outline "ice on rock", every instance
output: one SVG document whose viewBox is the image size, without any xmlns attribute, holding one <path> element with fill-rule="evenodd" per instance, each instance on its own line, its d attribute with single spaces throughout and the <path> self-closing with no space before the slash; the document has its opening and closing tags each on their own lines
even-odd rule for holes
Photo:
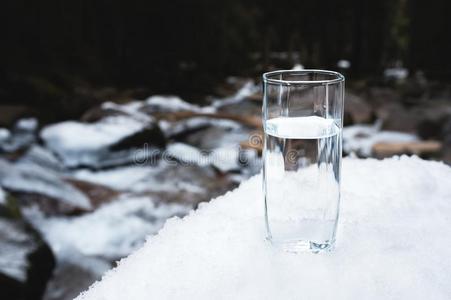
<svg viewBox="0 0 451 300">
<path fill-rule="evenodd" d="M 260 174 L 245 182 L 237 189 L 206 204 L 182 219 L 170 219 L 159 234 L 149 239 L 143 247 L 119 263 L 118 267 L 108 272 L 103 279 L 77 298 L 78 300 L 195 299 L 415 299 L 449 299 L 451 292 L 451 262 L 448 258 L 451 244 L 451 185 L 451 168 L 441 163 L 425 161 L 415 157 L 397 157 L 380 161 L 376 160 L 344 159 L 343 164 L 342 207 L 336 248 L 332 253 L 314 254 L 305 253 L 293 254 L 279 251 L 270 246 L 265 238 Z"/>
</svg>

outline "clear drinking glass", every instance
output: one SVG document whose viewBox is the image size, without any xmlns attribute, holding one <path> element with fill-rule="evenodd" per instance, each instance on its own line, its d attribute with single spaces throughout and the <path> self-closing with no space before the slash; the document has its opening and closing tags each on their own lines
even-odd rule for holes
<svg viewBox="0 0 451 300">
<path fill-rule="evenodd" d="M 342 149 L 342 133 L 344 98 L 344 76 L 336 72 L 320 70 L 292 70 L 288 71 L 276 71 L 263 74 L 264 91 L 263 114 L 263 124 L 265 136 L 263 159 L 263 184 L 265 203 L 265 214 L 268 239 L 275 245 L 292 252 L 305 251 L 318 252 L 333 249 L 339 212 L 340 196 L 340 176 Z"/>
</svg>

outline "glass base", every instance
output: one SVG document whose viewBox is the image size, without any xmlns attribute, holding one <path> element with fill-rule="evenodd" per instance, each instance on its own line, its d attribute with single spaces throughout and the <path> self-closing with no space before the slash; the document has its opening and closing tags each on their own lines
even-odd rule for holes
<svg viewBox="0 0 451 300">
<path fill-rule="evenodd" d="M 293 253 L 308 252 L 315 253 L 326 252 L 330 252 L 334 247 L 334 241 L 325 241 L 324 243 L 320 243 L 309 241 L 298 240 L 290 241 L 275 241 L 268 238 L 268 239 L 274 247 L 283 251 Z"/>
</svg>

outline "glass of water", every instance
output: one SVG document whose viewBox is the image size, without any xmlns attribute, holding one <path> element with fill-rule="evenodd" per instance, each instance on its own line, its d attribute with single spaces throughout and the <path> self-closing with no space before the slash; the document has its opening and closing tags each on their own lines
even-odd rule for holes
<svg viewBox="0 0 451 300">
<path fill-rule="evenodd" d="M 286 71 L 276 71 L 263 74 L 264 91 L 263 114 L 263 124 L 265 136 L 264 149 L 263 183 L 265 206 L 265 215 L 268 239 L 275 245 L 287 251 L 294 252 L 304 251 L 319 252 L 332 249 L 334 245 L 340 204 L 340 176 L 342 149 L 342 135 L 344 96 L 344 76 L 336 72 L 321 70 L 288 70 Z"/>
</svg>

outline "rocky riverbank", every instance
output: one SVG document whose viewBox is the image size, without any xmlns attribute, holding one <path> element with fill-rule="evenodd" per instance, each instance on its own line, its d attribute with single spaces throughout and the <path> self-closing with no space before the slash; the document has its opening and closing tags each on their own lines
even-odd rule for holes
<svg viewBox="0 0 451 300">
<path fill-rule="evenodd" d="M 14 295 L 14 299 L 55 299 L 71 299 L 97 279 L 117 261 L 141 246 L 146 238 L 156 233 L 168 218 L 184 216 L 198 205 L 230 190 L 260 170 L 262 133 L 261 128 L 261 87 L 252 80 L 230 79 L 219 91 L 224 96 L 209 98 L 205 105 L 195 105 L 175 96 L 152 96 L 142 100 L 104 102 L 89 109 L 79 119 L 41 125 L 37 118 L 22 118 L 0 131 L 0 295 Z M 415 94 L 415 87 L 371 86 L 352 83 L 346 95 L 345 128 L 343 132 L 345 153 L 365 157 L 383 157 L 405 153 L 416 154 L 426 158 L 451 160 L 451 93 L 449 87 L 436 91 L 428 84 Z"/>
</svg>

